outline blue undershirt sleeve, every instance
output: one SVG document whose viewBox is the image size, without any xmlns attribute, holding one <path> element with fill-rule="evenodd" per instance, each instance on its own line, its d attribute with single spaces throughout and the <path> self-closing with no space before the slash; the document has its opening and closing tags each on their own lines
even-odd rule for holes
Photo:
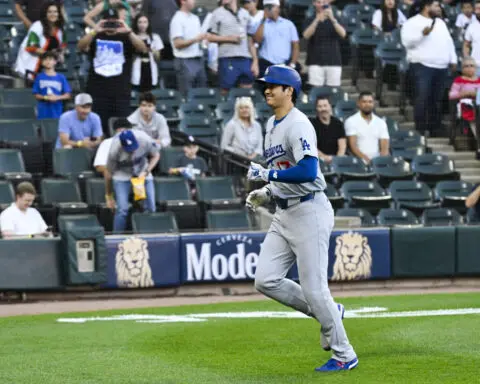
<svg viewBox="0 0 480 384">
<path fill-rule="evenodd" d="M 281 182 L 285 183 L 300 184 L 308 182 L 312 182 L 316 179 L 318 170 L 318 159 L 312 156 L 306 156 L 301 160 L 300 160 L 296 166 L 283 170 L 269 170 L 269 181 Z"/>
</svg>

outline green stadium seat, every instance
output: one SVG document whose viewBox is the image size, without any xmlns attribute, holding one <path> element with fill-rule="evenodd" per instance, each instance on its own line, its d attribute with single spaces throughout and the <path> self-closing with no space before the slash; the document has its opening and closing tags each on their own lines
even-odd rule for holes
<svg viewBox="0 0 480 384">
<path fill-rule="evenodd" d="M 374 214 L 378 213 L 379 210 L 383 208 L 389 208 L 392 200 L 391 196 L 379 185 L 374 181 L 345 181 L 341 187 L 341 192 L 345 199 L 349 208 L 363 208 Z"/>
<path fill-rule="evenodd" d="M 92 151 L 86 148 L 78 148 L 68 149 L 60 148 L 53 151 L 53 166 L 54 174 L 58 176 L 75 178 L 78 177 L 91 177 L 95 174 L 92 169 Z"/>
<path fill-rule="evenodd" d="M 465 214 L 467 209 L 465 206 L 465 201 L 473 189 L 473 184 L 471 183 L 459 180 L 445 180 L 437 183 L 434 190 L 435 198 L 441 202 L 441 206 L 445 208 L 454 208 L 461 214 Z"/>
<path fill-rule="evenodd" d="M 396 156 L 379 156 L 372 159 L 372 166 L 373 170 L 377 177 L 379 184 L 384 188 L 388 187 L 391 182 L 395 180 L 412 180 L 414 175 L 410 168 L 410 164 L 400 157 Z"/>
<path fill-rule="evenodd" d="M 376 222 L 375 223 L 375 219 L 367 210 L 359 208 L 342 208 L 337 210 L 335 216 L 340 217 L 357 217 L 361 219 L 361 223 L 362 227 L 368 227 L 375 226 Z"/>
<path fill-rule="evenodd" d="M 110 232 L 113 230 L 113 222 L 114 212 L 106 206 L 105 195 L 105 182 L 103 178 L 89 178 L 85 180 L 85 189 L 86 201 L 89 207 L 90 211 L 95 213 L 103 227 L 105 228 L 105 231 Z"/>
<path fill-rule="evenodd" d="M 12 185 L 9 181 L 1 180 L 0 181 L 0 210 L 2 210 L 8 207 L 11 203 L 15 201 L 15 193 L 14 189 Z"/>
<path fill-rule="evenodd" d="M 317 99 L 320 97 L 327 97 L 329 100 L 332 106 L 335 106 L 338 101 L 343 100 L 347 100 L 348 95 L 339 87 L 321 86 L 323 87 L 314 87 L 310 89 L 309 96 L 309 102 L 315 104 Z"/>
<path fill-rule="evenodd" d="M 421 214 L 424 210 L 439 207 L 441 203 L 433 202 L 433 193 L 426 183 L 415 181 L 401 180 L 399 181 L 393 181 L 390 185 L 388 189 L 395 203 L 397 208 L 403 208 L 408 209 L 417 214 Z"/>
<path fill-rule="evenodd" d="M 361 159 L 353 156 L 335 156 L 332 161 L 332 170 L 339 176 L 344 180 L 370 180 L 374 178 L 375 174 L 368 165 L 364 163 Z"/>
<path fill-rule="evenodd" d="M 156 233 L 161 233 L 178 232 L 178 228 L 175 216 L 172 212 L 140 213 L 136 212 L 132 214 L 132 226 L 133 232 L 137 234 Z"/>
<path fill-rule="evenodd" d="M 377 221 L 378 225 L 383 226 L 418 225 L 419 221 L 415 215 L 410 211 L 406 209 L 402 209 L 384 208 L 386 209 L 381 209 L 377 216 Z"/>
<path fill-rule="evenodd" d="M 424 225 L 429 226 L 453 226 L 462 224 L 463 220 L 459 213 L 455 209 L 451 208 L 436 208 L 434 209 L 428 209 L 423 212 L 422 217 L 422 221 Z"/>
<path fill-rule="evenodd" d="M 262 93 L 257 90 L 253 88 L 232 88 L 229 92 L 227 98 L 227 100 L 232 102 L 235 103 L 235 100 L 240 97 L 250 97 L 252 100 L 254 104 L 258 102 L 260 102 L 264 101 L 264 97 Z"/>
<path fill-rule="evenodd" d="M 192 88 L 188 90 L 187 96 L 187 100 L 190 102 L 202 104 L 211 107 L 209 108 L 216 107 L 221 101 L 222 103 L 222 98 L 218 89 L 212 88 Z"/>
<path fill-rule="evenodd" d="M 31 179 L 31 174 L 25 172 L 25 167 L 21 151 L 14 149 L 0 149 L 0 177 L 8 179 L 23 179 L 21 180 Z"/>
<path fill-rule="evenodd" d="M 332 184 L 328 183 L 327 182 L 327 187 L 325 191 L 325 193 L 333 207 L 335 211 L 336 210 L 344 207 L 344 198 L 340 193 Z"/>
<path fill-rule="evenodd" d="M 0 108 L 0 119 L 4 120 L 21 119 L 35 119 L 36 117 L 34 107 L 29 105 L 15 105 L 11 106 L 3 105 Z"/>
<path fill-rule="evenodd" d="M 216 176 L 214 177 L 210 177 L 200 178 L 196 180 L 197 196 L 198 201 L 203 203 L 208 206 L 214 208 L 229 208 L 234 205 L 241 205 L 241 199 L 237 198 L 232 177 L 226 176 Z"/>
<path fill-rule="evenodd" d="M 252 225 L 250 219 L 247 213 L 243 208 L 238 210 L 223 210 L 207 211 L 207 227 L 212 230 L 252 230 Z"/>
<path fill-rule="evenodd" d="M 458 180 L 460 176 L 458 172 L 455 169 L 454 162 L 445 155 L 436 153 L 434 154 L 426 154 L 417 156 L 411 161 L 412 169 L 416 174 L 417 180 L 426 182 L 430 186 L 434 186 L 438 181 L 445 180 Z"/>
<path fill-rule="evenodd" d="M 29 106 L 33 108 L 37 102 L 32 92 L 32 88 L 21 88 L 19 89 L 4 89 L 0 91 L 1 99 L 3 105 L 14 106 Z"/>
</svg>

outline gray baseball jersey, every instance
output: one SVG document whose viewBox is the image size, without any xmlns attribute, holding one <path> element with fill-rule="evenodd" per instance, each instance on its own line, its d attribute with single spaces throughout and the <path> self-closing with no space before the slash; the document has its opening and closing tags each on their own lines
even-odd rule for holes
<svg viewBox="0 0 480 384">
<path fill-rule="evenodd" d="M 306 156 L 310 156 L 318 158 L 316 134 L 313 126 L 305 114 L 294 107 L 281 121 L 274 125 L 275 116 L 272 116 L 268 121 L 266 127 L 264 158 L 268 161 L 268 169 L 283 170 L 294 166 Z M 303 196 L 309 193 L 322 191 L 326 189 L 326 183 L 323 175 L 319 168 L 315 181 L 301 184 L 295 184 L 275 182 L 271 181 L 272 190 L 273 194 L 281 198 L 294 198 Z"/>
</svg>

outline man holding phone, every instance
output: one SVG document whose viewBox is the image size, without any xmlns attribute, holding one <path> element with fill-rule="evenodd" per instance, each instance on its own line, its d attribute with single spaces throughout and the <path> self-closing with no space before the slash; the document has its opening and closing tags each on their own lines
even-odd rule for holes
<svg viewBox="0 0 480 384">
<path fill-rule="evenodd" d="M 108 118 L 113 117 L 127 117 L 130 113 L 131 73 L 134 52 L 147 53 L 148 49 L 144 42 L 131 30 L 124 21 L 118 18 L 118 12 L 116 8 L 110 8 L 103 13 L 102 20 L 95 26 L 94 30 L 83 37 L 78 43 L 78 50 L 89 52 L 90 66 L 86 90 L 95 101 L 94 110 L 100 117 L 105 136 L 109 137 L 108 126 Z"/>
<path fill-rule="evenodd" d="M 415 84 L 415 92 L 414 115 L 416 130 L 423 134 L 434 136 L 438 135 L 438 131 L 441 126 L 441 111 L 440 104 L 442 100 L 445 84 L 448 74 L 448 66 L 454 73 L 458 61 L 453 40 L 445 23 L 441 18 L 441 11 L 440 2 L 436 0 L 421 0 L 419 4 L 420 13 L 407 20 L 401 30 L 401 40 L 407 51 L 407 59 L 410 63 L 413 72 Z"/>
<path fill-rule="evenodd" d="M 285 64 L 295 69 L 297 65 L 300 49 L 298 32 L 293 22 L 280 16 L 280 0 L 264 0 L 264 15 L 262 20 L 254 28 L 253 40 L 259 45 L 259 70 L 262 77 L 267 67 L 278 64 Z"/>
</svg>

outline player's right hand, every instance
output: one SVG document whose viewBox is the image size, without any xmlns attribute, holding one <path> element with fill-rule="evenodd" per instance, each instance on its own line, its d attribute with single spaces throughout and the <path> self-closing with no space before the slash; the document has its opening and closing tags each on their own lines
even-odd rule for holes
<svg viewBox="0 0 480 384">
<path fill-rule="evenodd" d="M 246 207 L 254 212 L 255 212 L 257 207 L 262 205 L 266 203 L 271 199 L 272 195 L 269 187 L 265 185 L 265 187 L 250 192 L 246 200 Z"/>
</svg>

